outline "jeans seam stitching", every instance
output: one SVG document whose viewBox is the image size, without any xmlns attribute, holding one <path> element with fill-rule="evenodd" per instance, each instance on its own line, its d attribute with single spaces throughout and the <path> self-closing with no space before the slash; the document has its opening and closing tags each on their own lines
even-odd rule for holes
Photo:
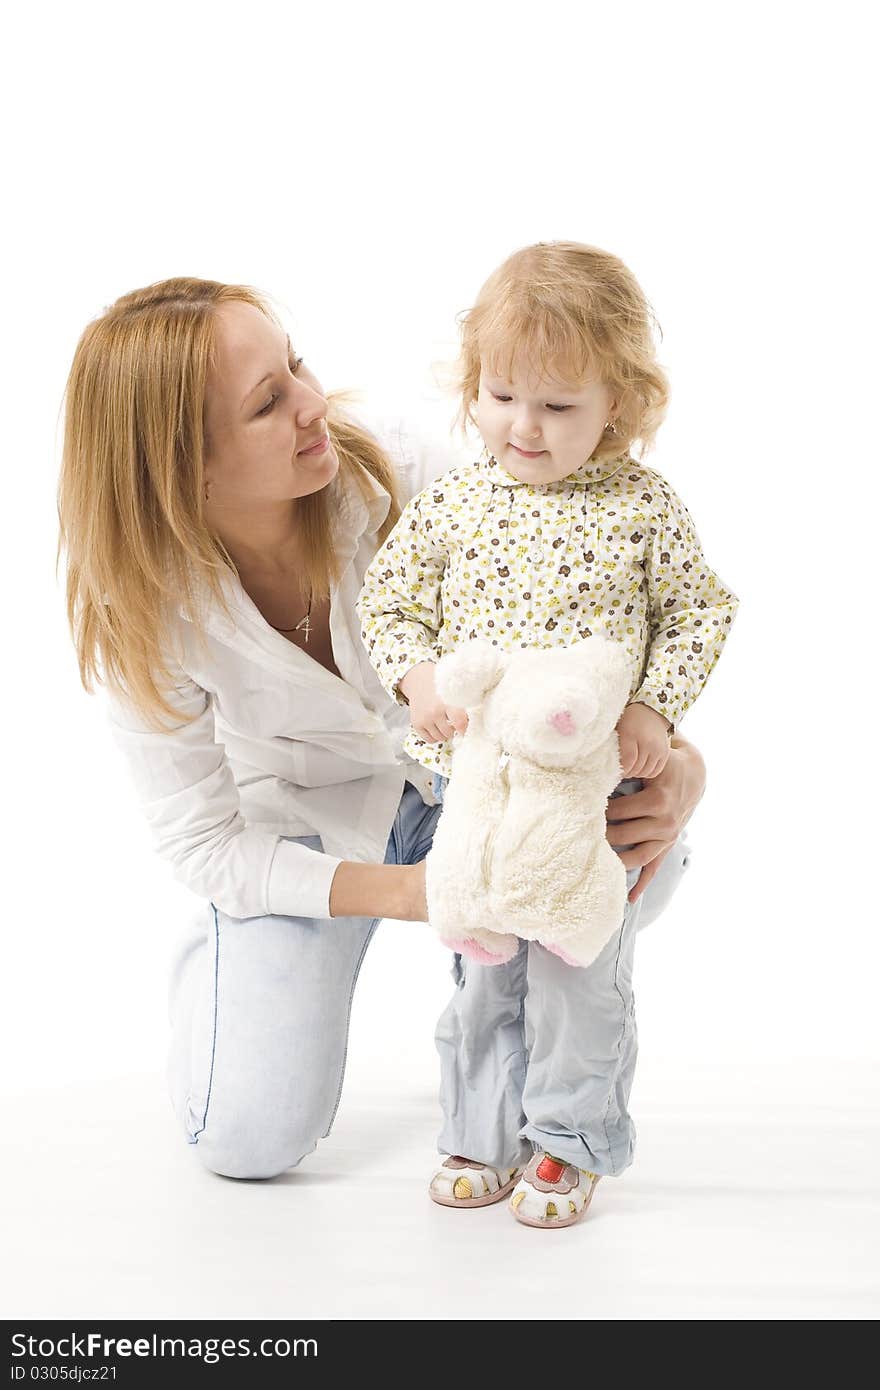
<svg viewBox="0 0 880 1390">
<path fill-rule="evenodd" d="M 214 994 L 214 1010 L 211 1055 L 207 1093 L 201 1127 L 194 1133 L 192 1143 L 198 1143 L 198 1138 L 205 1130 L 212 1092 L 216 1050 L 218 1013 L 219 953 L 220 936 L 218 915 L 216 907 L 212 904 L 215 932 Z"/>
<path fill-rule="evenodd" d="M 361 951 L 354 971 L 348 1004 L 346 1023 L 345 1044 L 341 1063 L 339 1083 L 334 1106 L 328 1126 L 321 1138 L 326 1138 L 331 1131 L 339 1106 L 344 1083 L 350 1032 L 350 1019 L 354 993 L 363 960 L 380 918 L 376 918 L 372 921 L 370 929 Z"/>
<path fill-rule="evenodd" d="M 605 1135 L 612 1175 L 616 1175 L 617 1168 L 613 1153 L 607 1125 L 609 1110 L 619 1069 L 623 1043 L 625 1039 L 627 1024 L 626 1004 L 618 983 L 619 968 L 626 922 L 626 913 L 624 923 L 620 929 L 614 975 L 614 987 L 620 999 L 623 1017 L 622 1026 L 618 1040 L 617 1047 L 618 1064 L 615 1070 L 614 1076 L 603 1116 L 603 1130 Z"/>
</svg>

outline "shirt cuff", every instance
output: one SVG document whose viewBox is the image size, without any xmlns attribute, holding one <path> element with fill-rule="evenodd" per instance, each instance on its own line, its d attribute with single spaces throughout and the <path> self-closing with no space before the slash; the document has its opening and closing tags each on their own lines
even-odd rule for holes
<svg viewBox="0 0 880 1390">
<path fill-rule="evenodd" d="M 291 840 L 279 839 L 269 870 L 267 889 L 267 907 L 270 914 L 322 920 L 330 919 L 330 890 L 337 867 L 342 862 L 340 858 L 317 851 Z"/>
<path fill-rule="evenodd" d="M 686 708 L 683 702 L 677 699 L 664 689 L 659 691 L 649 687 L 643 686 L 629 699 L 628 704 L 640 703 L 650 708 L 660 715 L 671 725 L 670 736 L 674 734 Z"/>
<path fill-rule="evenodd" d="M 416 655 L 411 654 L 399 654 L 395 659 L 393 664 L 375 668 L 385 689 L 398 705 L 407 707 L 409 702 L 399 689 L 399 682 L 418 665 L 428 662 L 435 664 L 439 661 L 439 655 L 434 649 Z"/>
</svg>

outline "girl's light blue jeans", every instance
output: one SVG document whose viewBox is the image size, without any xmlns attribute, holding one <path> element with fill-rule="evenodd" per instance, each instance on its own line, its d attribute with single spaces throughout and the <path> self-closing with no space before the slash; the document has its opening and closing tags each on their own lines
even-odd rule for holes
<svg viewBox="0 0 880 1390">
<path fill-rule="evenodd" d="M 212 1171 L 235 1178 L 268 1178 L 298 1164 L 331 1129 L 343 1086 L 351 1003 L 362 961 L 379 919 L 345 918 L 322 920 L 276 916 L 233 920 L 212 906 L 181 940 L 173 964 L 170 997 L 172 1032 L 168 1077 L 175 1111 L 199 1159 Z M 621 928 L 589 970 L 571 968 L 537 945 L 525 943 L 509 965 L 484 967 L 454 957 L 455 992 L 437 1027 L 443 1120 L 438 1149 L 499 1166 L 512 1166 L 528 1158 L 536 1146 L 599 1173 L 618 1173 L 631 1162 L 635 1132 L 627 1107 L 636 1054 L 632 961 L 635 930 L 659 914 L 676 888 L 688 860 L 688 847 L 680 840 L 639 902 L 627 909 Z M 440 806 L 426 807 L 416 789 L 406 784 L 388 842 L 385 863 L 419 863 L 430 849 Z M 319 837 L 301 837 L 300 842 L 321 849 Z"/>
</svg>

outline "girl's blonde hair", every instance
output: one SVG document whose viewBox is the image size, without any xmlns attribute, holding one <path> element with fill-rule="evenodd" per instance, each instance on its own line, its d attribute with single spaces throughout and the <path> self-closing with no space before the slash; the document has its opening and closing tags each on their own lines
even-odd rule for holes
<svg viewBox="0 0 880 1390">
<path fill-rule="evenodd" d="M 618 457 L 640 443 L 640 457 L 650 449 L 668 406 L 669 382 L 657 360 L 652 326 L 660 327 L 635 277 L 622 261 L 610 253 L 583 244 L 561 241 L 535 244 L 515 252 L 486 280 L 473 307 L 460 317 L 461 347 L 456 383 L 461 395 L 460 422 L 476 424 L 474 409 L 478 394 L 482 359 L 495 371 L 510 378 L 515 360 L 524 358 L 537 374 L 575 384 L 594 377 L 606 383 L 615 398 L 614 429 L 606 428 L 593 456 L 597 460 Z"/>
<path fill-rule="evenodd" d="M 85 329 L 76 349 L 66 389 L 63 458 L 58 497 L 60 528 L 59 553 L 67 556 L 67 612 L 85 689 L 103 683 L 127 696 L 154 727 L 176 717 L 161 691 L 168 682 L 169 645 L 179 610 L 202 632 L 201 603 L 206 592 L 227 612 L 222 581 L 236 567 L 219 539 L 209 531 L 204 516 L 205 387 L 214 349 L 217 308 L 230 300 L 251 304 L 281 326 L 265 298 L 250 287 L 191 278 L 174 278 L 122 296 Z M 343 475 L 368 494 L 367 473 L 391 494 L 392 506 L 378 536 L 383 541 L 401 513 L 393 466 L 373 438 L 343 416 L 333 396 L 327 424 Z M 297 501 L 296 519 L 303 552 L 302 577 L 317 598 L 326 596 L 340 571 L 332 542 L 332 485 Z"/>
</svg>

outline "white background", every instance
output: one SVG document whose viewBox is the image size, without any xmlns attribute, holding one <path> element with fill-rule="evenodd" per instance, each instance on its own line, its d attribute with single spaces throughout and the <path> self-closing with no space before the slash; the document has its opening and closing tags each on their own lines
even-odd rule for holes
<svg viewBox="0 0 880 1390">
<path fill-rule="evenodd" d="M 60 400 L 73 349 L 84 324 L 123 291 L 175 274 L 251 282 L 283 303 L 296 345 L 328 387 L 361 387 L 367 400 L 445 425 L 454 408 L 434 386 L 433 366 L 455 353 L 455 318 L 503 256 L 534 239 L 578 238 L 618 253 L 636 273 L 659 317 L 674 396 L 651 463 L 667 475 L 694 514 L 708 559 L 741 598 L 741 615 L 707 691 L 683 727 L 706 755 L 710 787 L 692 824 L 693 866 L 674 908 L 641 938 L 637 967 L 641 1044 L 655 1067 L 696 1056 L 703 1064 L 838 1059 L 877 1058 L 874 654 L 877 607 L 876 224 L 872 219 L 868 47 L 861 4 L 479 4 L 395 5 L 357 6 L 78 5 L 10 20 L 3 100 L 6 144 L 2 361 L 5 490 L 3 991 L 0 1012 L 3 1089 L 14 1093 L 160 1069 L 164 1052 L 166 956 L 192 901 L 154 854 L 97 700 L 81 692 L 53 567 Z M 386 1067 L 389 1092 L 400 1067 L 433 1068 L 432 1023 L 447 994 L 446 959 L 424 927 L 392 923 L 380 933 L 364 969 L 353 1025 L 353 1057 Z"/>
</svg>

